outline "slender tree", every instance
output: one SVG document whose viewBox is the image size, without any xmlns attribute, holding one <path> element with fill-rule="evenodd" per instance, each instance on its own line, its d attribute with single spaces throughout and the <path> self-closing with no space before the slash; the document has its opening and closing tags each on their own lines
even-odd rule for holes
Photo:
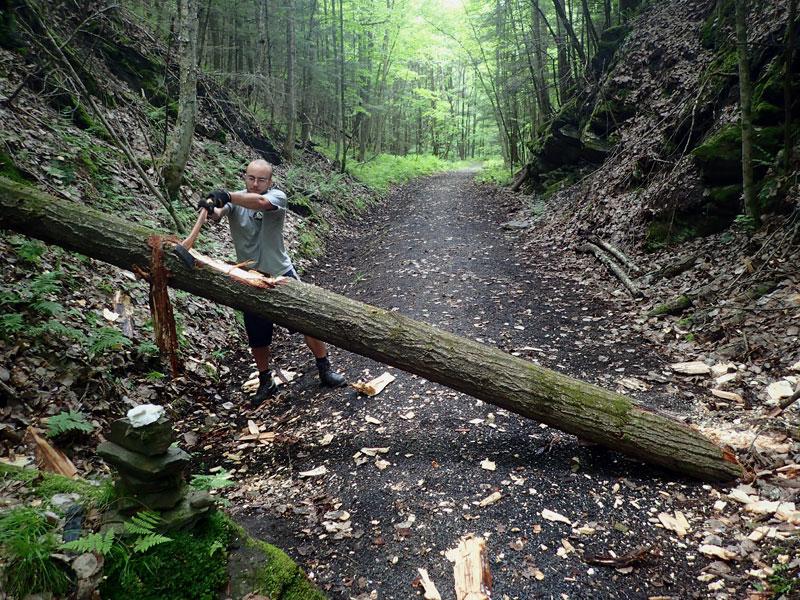
<svg viewBox="0 0 800 600">
<path fill-rule="evenodd" d="M 295 143 L 296 133 L 297 105 L 295 76 L 297 57 L 297 53 L 295 37 L 296 31 L 296 0 L 287 0 L 286 4 L 287 16 L 286 22 L 287 51 L 286 106 L 285 120 L 286 124 L 286 135 L 282 154 L 287 161 L 292 162 Z"/>
<path fill-rule="evenodd" d="M 172 130 L 170 141 L 165 153 L 164 165 L 162 173 L 167 195 L 173 202 L 178 199 L 185 167 L 189 156 L 197 118 L 197 47 L 198 17 L 196 0 L 178 0 L 179 25 L 178 38 L 178 56 L 180 71 L 180 92 L 177 118 Z"/>
<path fill-rule="evenodd" d="M 792 66 L 794 58 L 794 48 L 795 26 L 797 7 L 797 0 L 787 0 L 788 4 L 788 19 L 784 51 L 784 144 L 783 167 L 785 172 L 788 172 L 791 160 L 792 148 L 791 128 L 792 124 L 791 102 L 792 98 L 791 90 L 792 86 Z"/>
<path fill-rule="evenodd" d="M 746 19 L 748 9 L 746 0 L 736 0 L 736 30 L 739 64 L 739 77 L 742 143 L 742 168 L 744 207 L 747 215 L 757 223 L 760 216 L 760 211 L 755 194 L 752 153 L 753 141 L 752 102 L 752 88 L 748 48 Z"/>
</svg>

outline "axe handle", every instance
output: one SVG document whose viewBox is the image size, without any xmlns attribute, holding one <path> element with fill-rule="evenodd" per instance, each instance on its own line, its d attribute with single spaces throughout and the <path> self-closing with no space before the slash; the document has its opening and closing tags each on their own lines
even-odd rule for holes
<svg viewBox="0 0 800 600">
<path fill-rule="evenodd" d="M 206 209 L 201 208 L 198 218 L 187 238 L 179 245 L 183 246 L 187 250 L 191 249 L 201 229 L 207 218 L 208 213 Z"/>
</svg>

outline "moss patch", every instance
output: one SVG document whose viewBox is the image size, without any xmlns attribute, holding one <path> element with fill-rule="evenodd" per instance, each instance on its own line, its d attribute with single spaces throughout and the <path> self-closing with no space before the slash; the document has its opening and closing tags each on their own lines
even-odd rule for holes
<svg viewBox="0 0 800 600">
<path fill-rule="evenodd" d="M 118 600 L 173 600 L 177 598 L 188 600 L 215 600 L 218 590 L 227 582 L 227 545 L 231 536 L 228 518 L 216 512 L 189 532 L 170 533 L 171 541 L 154 547 L 144 554 L 132 554 L 129 560 L 115 560 L 111 556 L 107 558 L 105 573 L 107 578 L 100 587 L 103 597 Z"/>
<path fill-rule="evenodd" d="M 239 525 L 231 524 L 233 535 L 229 559 L 230 591 L 232 597 L 239 598 L 253 592 L 265 594 L 271 598 L 286 600 L 325 600 L 325 596 L 306 576 L 304 572 L 282 551 L 271 545 L 252 538 Z"/>
</svg>

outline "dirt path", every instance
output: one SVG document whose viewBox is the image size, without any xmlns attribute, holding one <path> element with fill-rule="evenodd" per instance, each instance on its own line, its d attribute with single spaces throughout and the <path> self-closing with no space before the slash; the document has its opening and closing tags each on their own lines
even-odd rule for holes
<svg viewBox="0 0 800 600">
<path fill-rule="evenodd" d="M 335 365 L 352 380 L 373 378 L 387 369 L 398 378 L 378 396 L 366 399 L 350 388 L 320 392 L 307 354 L 284 335 L 277 350 L 283 368 L 305 372 L 284 395 L 255 414 L 262 429 L 278 434 L 274 445 L 244 445 L 231 454 L 247 484 L 233 495 L 235 517 L 256 535 L 281 546 L 300 563 L 332 598 L 420 598 L 417 567 L 426 568 L 445 600 L 454 598 L 452 567 L 443 554 L 469 532 L 487 538 L 496 598 L 693 598 L 699 569 L 709 561 L 696 556 L 696 541 L 687 545 L 654 523 L 659 512 L 681 510 L 700 528 L 713 490 L 596 447 L 582 447 L 574 437 L 365 358 L 333 350 Z M 662 361 L 634 338 L 610 307 L 586 301 L 589 294 L 567 273 L 570 269 L 545 247 L 522 259 L 514 234 L 500 228 L 510 208 L 488 188 L 475 183 L 470 172 L 439 175 L 406 186 L 356 226 L 353 238 L 341 239 L 307 280 L 365 302 L 402 313 L 521 356 L 546 366 L 614 389 L 624 377 L 650 388 L 640 399 L 653 408 L 681 411 L 679 398 L 664 385 Z M 653 555 L 627 573 L 585 563 L 583 557 L 627 553 L 652 544 Z M 570 524 L 543 518 L 544 508 L 563 515 Z M 495 491 L 503 496 L 498 502 L 481 506 Z"/>
</svg>

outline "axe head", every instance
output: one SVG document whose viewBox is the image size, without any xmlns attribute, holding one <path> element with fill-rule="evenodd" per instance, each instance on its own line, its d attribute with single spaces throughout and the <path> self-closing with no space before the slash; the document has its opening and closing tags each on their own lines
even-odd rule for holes
<svg viewBox="0 0 800 600">
<path fill-rule="evenodd" d="M 180 244 L 176 244 L 174 247 L 174 251 L 179 258 L 190 268 L 194 268 L 195 264 L 195 259 L 191 254 L 184 246 Z"/>
</svg>

